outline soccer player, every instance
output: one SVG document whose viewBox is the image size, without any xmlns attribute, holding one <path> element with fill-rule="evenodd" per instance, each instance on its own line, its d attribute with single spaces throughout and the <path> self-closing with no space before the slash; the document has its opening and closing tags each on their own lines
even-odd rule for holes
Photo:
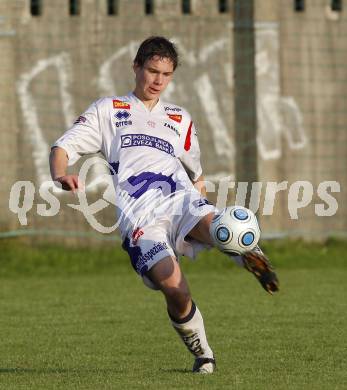
<svg viewBox="0 0 347 390">
<path fill-rule="evenodd" d="M 172 79 L 178 63 L 178 55 L 174 44 L 163 37 L 150 37 L 141 43 L 133 63 L 135 78 L 135 89 L 127 95 L 101 98 L 93 103 L 52 147 L 50 161 L 52 179 L 62 184 L 63 189 L 77 191 L 81 185 L 76 174 L 67 174 L 67 166 L 74 164 L 81 155 L 101 152 L 109 164 L 116 192 L 116 209 L 124 249 L 128 252 L 133 267 L 147 286 L 161 291 L 165 296 L 168 312 L 172 325 L 195 358 L 193 372 L 212 373 L 215 367 L 215 358 L 206 336 L 202 315 L 192 299 L 187 282 L 181 270 L 178 260 L 179 255 L 194 257 L 201 249 L 213 246 L 209 228 L 216 211 L 215 207 L 207 201 L 200 160 L 200 152 L 196 130 L 189 113 L 183 108 L 173 104 L 164 102 L 159 98 Z M 255 275 L 265 288 L 270 292 L 277 290 L 277 279 L 265 256 L 258 255 L 259 250 L 241 258 L 241 264 Z"/>
</svg>

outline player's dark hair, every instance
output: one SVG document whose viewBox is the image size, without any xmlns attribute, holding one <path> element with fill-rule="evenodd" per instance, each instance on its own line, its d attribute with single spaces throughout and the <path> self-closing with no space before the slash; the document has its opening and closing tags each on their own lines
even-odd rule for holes
<svg viewBox="0 0 347 390">
<path fill-rule="evenodd" d="M 175 70 L 178 64 L 178 53 L 176 48 L 174 44 L 170 41 L 164 37 L 158 36 L 151 36 L 142 42 L 138 50 L 135 58 L 133 62 L 143 68 L 145 62 L 155 56 L 159 56 L 161 58 L 167 58 L 171 60 L 173 64 L 173 69 Z"/>
</svg>

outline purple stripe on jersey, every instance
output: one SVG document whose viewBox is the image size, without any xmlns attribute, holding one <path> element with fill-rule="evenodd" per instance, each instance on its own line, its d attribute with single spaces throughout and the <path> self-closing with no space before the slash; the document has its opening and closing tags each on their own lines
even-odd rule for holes
<svg viewBox="0 0 347 390">
<path fill-rule="evenodd" d="M 110 169 L 111 175 L 118 174 L 119 165 L 119 161 L 114 161 L 109 163 L 110 165 Z"/>
<path fill-rule="evenodd" d="M 119 161 L 115 162 L 111 162 L 109 163 L 110 167 L 110 171 L 111 175 L 118 174 L 119 166 Z"/>
<path fill-rule="evenodd" d="M 135 147 L 140 146 L 145 146 L 157 149 L 162 151 L 173 156 L 174 156 L 174 149 L 172 145 L 167 141 L 158 137 L 148 135 L 144 134 L 128 134 L 121 136 L 121 148 Z"/>
<path fill-rule="evenodd" d="M 136 176 L 132 176 L 128 178 L 127 182 L 122 183 L 122 188 L 128 192 L 130 196 L 136 199 L 140 198 L 144 193 L 151 189 L 160 189 L 165 197 L 176 191 L 176 182 L 172 179 L 172 175 L 168 176 L 162 174 L 162 173 L 147 172 L 143 172 Z"/>
</svg>

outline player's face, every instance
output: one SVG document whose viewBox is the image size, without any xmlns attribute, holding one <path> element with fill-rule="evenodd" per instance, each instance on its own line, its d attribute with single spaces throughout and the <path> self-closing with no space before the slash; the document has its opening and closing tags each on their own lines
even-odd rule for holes
<svg viewBox="0 0 347 390">
<path fill-rule="evenodd" d="M 142 67 L 134 63 L 134 70 L 136 77 L 136 85 L 135 92 L 136 96 L 142 100 L 145 104 L 156 101 L 172 79 L 174 70 L 172 61 L 168 58 L 161 58 L 158 56 L 154 56 L 154 57 L 146 61 Z"/>
</svg>

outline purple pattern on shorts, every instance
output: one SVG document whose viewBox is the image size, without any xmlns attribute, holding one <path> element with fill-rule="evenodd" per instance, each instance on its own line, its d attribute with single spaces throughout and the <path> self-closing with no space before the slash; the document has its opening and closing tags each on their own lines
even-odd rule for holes
<svg viewBox="0 0 347 390">
<path fill-rule="evenodd" d="M 152 261 L 157 254 L 161 252 L 169 249 L 167 243 L 163 241 L 159 242 L 153 242 L 153 246 L 147 252 L 143 254 L 141 248 L 135 245 L 131 247 L 130 238 L 126 237 L 124 241 L 122 246 L 128 253 L 130 257 L 132 265 L 136 272 L 138 272 L 142 277 L 148 270 L 148 263 Z"/>
<path fill-rule="evenodd" d="M 127 251 L 129 255 L 131 262 L 132 265 L 135 271 L 140 273 L 142 276 L 146 271 L 147 273 L 148 268 L 146 265 L 144 266 L 139 270 L 137 266 L 138 261 L 142 254 L 141 248 L 137 246 L 131 246 L 130 243 L 130 238 L 126 237 L 122 245 L 123 249 Z"/>
</svg>

